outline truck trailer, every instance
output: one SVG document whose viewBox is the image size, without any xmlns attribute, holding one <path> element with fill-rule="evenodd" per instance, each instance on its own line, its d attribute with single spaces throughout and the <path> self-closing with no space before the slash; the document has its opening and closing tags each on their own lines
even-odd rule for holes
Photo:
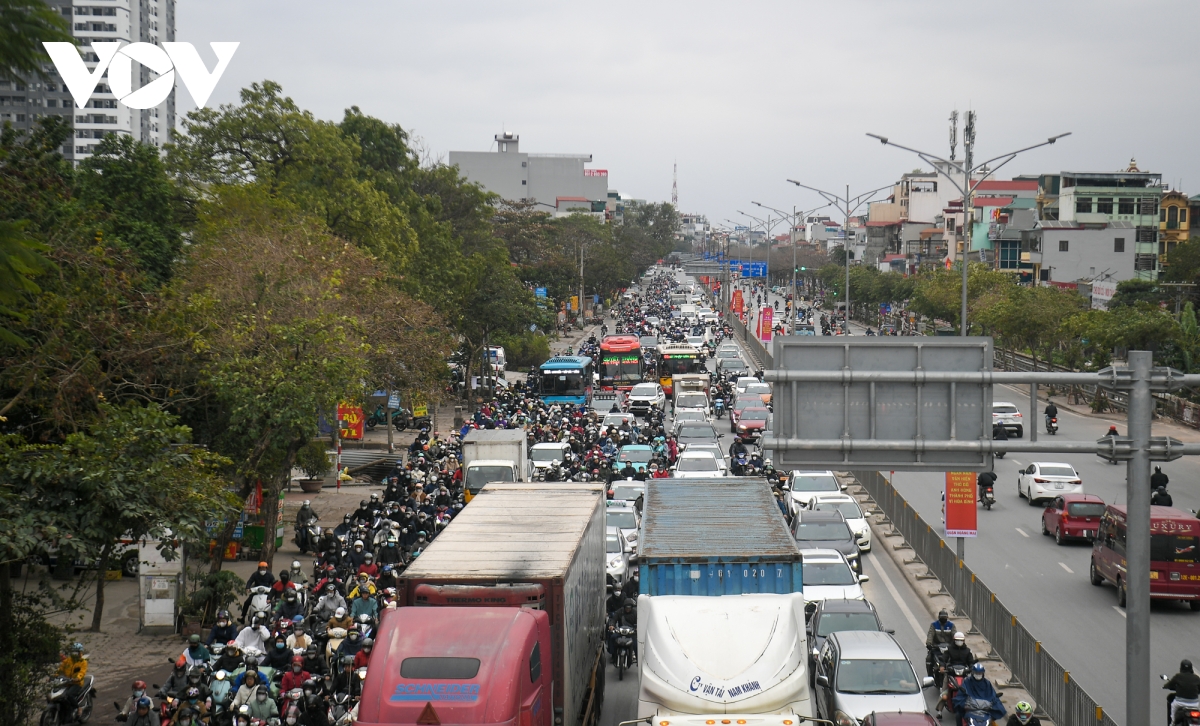
<svg viewBox="0 0 1200 726">
<path fill-rule="evenodd" d="M 605 537 L 603 486 L 595 484 L 489 483 L 405 571 L 397 595 L 402 606 L 383 615 L 359 710 L 358 724 L 439 723 L 443 726 L 489 724 L 516 726 L 595 726 L 603 698 L 604 659 Z"/>
<path fill-rule="evenodd" d="M 721 479 L 656 479 L 647 481 L 639 549 L 638 654 L 640 673 L 638 716 L 661 726 L 743 719 L 757 726 L 788 726 L 814 714 L 809 687 L 801 554 L 764 479 L 725 478 Z"/>
<path fill-rule="evenodd" d="M 504 482 L 515 482 L 528 481 L 532 478 L 525 432 L 520 429 L 476 429 L 467 433 L 462 442 L 462 463 L 467 501 L 474 497 L 485 484 L 495 481 Z"/>
</svg>

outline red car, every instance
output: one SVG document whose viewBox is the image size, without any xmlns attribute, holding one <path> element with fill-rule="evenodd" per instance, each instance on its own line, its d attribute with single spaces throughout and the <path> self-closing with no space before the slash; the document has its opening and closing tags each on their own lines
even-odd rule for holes
<svg viewBox="0 0 1200 726">
<path fill-rule="evenodd" d="M 740 436 L 747 436 L 757 438 L 767 426 L 770 413 L 767 408 L 759 407 L 747 407 L 742 411 L 737 420 L 735 432 Z"/>
<path fill-rule="evenodd" d="M 1062 545 L 1069 539 L 1093 540 L 1100 526 L 1100 521 L 1105 509 L 1105 503 L 1098 495 L 1080 493 L 1078 494 L 1065 494 L 1055 497 L 1043 512 L 1041 530 L 1043 535 L 1054 536 L 1057 544 Z"/>
</svg>

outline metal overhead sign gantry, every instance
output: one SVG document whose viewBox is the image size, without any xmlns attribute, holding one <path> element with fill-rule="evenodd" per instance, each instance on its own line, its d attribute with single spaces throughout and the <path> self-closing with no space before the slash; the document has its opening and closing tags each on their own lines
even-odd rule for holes
<svg viewBox="0 0 1200 726">
<path fill-rule="evenodd" d="M 982 471 L 991 469 L 993 454 L 1010 452 L 1093 453 L 1108 460 L 1127 462 L 1126 637 L 1126 725 L 1148 724 L 1151 693 L 1145 677 L 1150 671 L 1150 462 L 1167 461 L 1186 455 L 1200 455 L 1200 444 L 1184 444 L 1172 438 L 1150 436 L 1155 394 L 1200 385 L 1200 375 L 1186 375 L 1166 367 L 1154 367 L 1151 352 L 1130 350 L 1126 367 L 1110 367 L 1096 373 L 1068 372 L 993 372 L 991 338 L 960 337 L 912 341 L 892 338 L 834 338 L 776 338 L 774 354 L 777 369 L 765 371 L 765 380 L 774 384 L 775 432 L 761 442 L 781 467 L 926 471 Z M 1128 436 L 1105 437 L 1097 441 L 991 440 L 992 387 L 1001 384 L 1029 384 L 1034 398 L 1037 384 L 1089 384 L 1128 394 Z"/>
</svg>

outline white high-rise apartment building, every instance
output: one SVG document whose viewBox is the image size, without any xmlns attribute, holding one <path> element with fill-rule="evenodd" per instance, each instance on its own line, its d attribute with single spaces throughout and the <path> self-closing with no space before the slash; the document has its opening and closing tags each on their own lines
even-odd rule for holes
<svg viewBox="0 0 1200 726">
<path fill-rule="evenodd" d="M 127 134 L 143 142 L 160 147 L 169 140 L 169 133 L 175 122 L 175 90 L 157 107 L 143 110 L 131 109 L 119 104 L 112 93 L 106 72 L 85 108 L 76 108 L 73 99 L 52 64 L 46 63 L 51 80 L 29 79 L 23 82 L 0 82 L 0 123 L 9 122 L 17 129 L 24 130 L 32 128 L 40 116 L 60 115 L 68 118 L 73 126 L 73 138 L 63 144 L 63 157 L 76 161 L 88 158 L 94 145 L 107 133 Z M 158 44 L 175 40 L 175 0 L 48 0 L 48 4 L 64 16 L 79 42 L 79 50 L 89 69 L 94 69 L 97 59 L 90 45 L 93 41 L 130 43 L 141 42 Z M 132 86 L 135 91 L 158 76 L 134 62 Z"/>
</svg>

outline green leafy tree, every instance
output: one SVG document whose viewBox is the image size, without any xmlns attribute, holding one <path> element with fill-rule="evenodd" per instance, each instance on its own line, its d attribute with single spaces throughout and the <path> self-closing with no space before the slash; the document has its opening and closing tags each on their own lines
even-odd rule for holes
<svg viewBox="0 0 1200 726">
<path fill-rule="evenodd" d="M 981 305 L 976 317 L 978 322 L 1010 348 L 1029 351 L 1036 367 L 1039 359 L 1049 359 L 1049 351 L 1060 343 L 1063 322 L 1084 307 L 1084 299 L 1076 293 L 1054 287 L 1034 287 L 1012 286 L 998 290 L 986 305 Z"/>
<path fill-rule="evenodd" d="M 1147 280 L 1131 279 L 1118 282 L 1116 293 L 1107 305 L 1110 310 L 1114 310 L 1124 307 L 1133 307 L 1141 303 L 1147 303 L 1156 305 L 1166 300 L 1167 296 L 1158 286 L 1156 282 Z"/>
<path fill-rule="evenodd" d="M 44 67 L 50 60 L 41 42 L 76 42 L 70 31 L 69 22 L 64 16 L 41 0 L 0 0 L 0 80 L 17 81 L 31 77 L 50 78 L 51 74 Z"/>
<path fill-rule="evenodd" d="M 128 135 L 109 134 L 94 148 L 92 156 L 81 163 L 76 180 L 80 202 L 103 212 L 102 230 L 105 238 L 131 251 L 150 280 L 160 284 L 170 279 L 182 246 L 181 220 L 187 213 L 187 203 L 180 191 L 168 176 L 157 148 L 134 140 Z"/>
<path fill-rule="evenodd" d="M 0 221 L 0 315 L 21 321 L 27 318 L 21 310 L 24 299 L 42 292 L 33 279 L 48 268 L 50 263 L 43 255 L 49 248 L 26 234 L 24 230 L 28 222 Z M 23 348 L 29 347 L 27 340 L 0 324 L 0 342 Z"/>
</svg>

